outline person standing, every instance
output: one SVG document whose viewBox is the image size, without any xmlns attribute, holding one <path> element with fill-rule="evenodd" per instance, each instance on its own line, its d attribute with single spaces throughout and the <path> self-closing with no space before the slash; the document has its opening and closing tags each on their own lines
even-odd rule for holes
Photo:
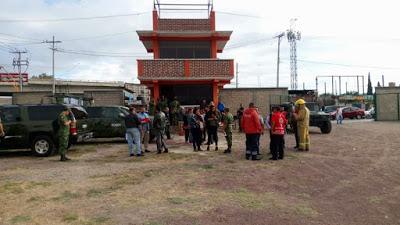
<svg viewBox="0 0 400 225">
<path fill-rule="evenodd" d="M 180 103 L 177 98 L 176 96 L 175 96 L 173 101 L 170 104 L 170 121 L 172 126 L 177 126 L 178 124 L 179 111 L 180 107 Z"/>
<path fill-rule="evenodd" d="M 165 134 L 168 140 L 170 140 L 171 139 L 170 126 L 171 123 L 169 122 L 171 121 L 170 118 L 170 113 L 169 113 L 170 111 L 168 107 L 164 107 L 166 108 L 162 109 L 164 114 L 165 114 L 166 121 L 165 122 Z"/>
<path fill-rule="evenodd" d="M 129 109 L 129 113 L 125 118 L 126 135 L 126 139 L 128 143 L 129 150 L 129 154 L 131 157 L 135 156 L 134 148 L 135 149 L 136 147 L 136 156 L 140 157 L 143 156 L 141 149 L 141 123 L 134 107 L 130 107 Z"/>
<path fill-rule="evenodd" d="M 59 114 L 58 119 L 58 124 L 59 128 L 57 133 L 58 133 L 59 146 L 60 160 L 61 161 L 66 161 L 70 160 L 66 155 L 66 154 L 68 147 L 70 131 L 70 126 L 72 122 L 69 118 L 70 114 L 70 109 L 66 106 L 64 106 L 63 110 L 64 111 Z"/>
<path fill-rule="evenodd" d="M 149 140 L 150 136 L 150 119 L 148 114 L 144 106 L 140 106 L 140 111 L 138 115 L 138 117 L 141 123 L 141 138 L 142 144 L 144 147 L 144 152 L 150 152 L 148 149 Z"/>
<path fill-rule="evenodd" d="M 299 138 L 297 122 L 295 115 L 296 114 L 298 113 L 299 109 L 297 105 L 293 104 L 290 117 L 290 125 L 293 130 L 293 133 L 295 137 L 296 144 L 294 148 L 296 150 L 298 150 L 299 146 Z"/>
<path fill-rule="evenodd" d="M 264 133 L 265 126 L 264 125 L 264 120 L 261 114 L 260 113 L 259 109 L 260 108 L 256 107 L 256 110 L 259 116 L 260 123 L 262 128 L 261 134 L 259 135 L 257 140 L 258 150 L 257 155 L 260 155 L 260 141 L 261 135 L 265 134 Z"/>
<path fill-rule="evenodd" d="M 224 110 L 223 123 L 223 128 L 224 130 L 228 148 L 223 152 L 226 153 L 231 153 L 232 145 L 232 128 L 234 120 L 233 115 L 229 112 L 229 108 L 225 108 Z"/>
<path fill-rule="evenodd" d="M 195 107 L 193 111 L 193 116 L 191 117 L 190 126 L 193 139 L 193 147 L 194 151 L 203 151 L 201 148 L 202 139 L 201 128 L 201 123 L 205 123 L 204 122 L 200 114 L 200 112 L 199 108 Z"/>
<path fill-rule="evenodd" d="M 168 101 L 163 94 L 160 99 L 159 98 L 157 106 L 162 110 L 164 110 L 167 106 L 168 108 Z"/>
<path fill-rule="evenodd" d="M 260 122 L 259 116 L 256 110 L 254 103 L 250 103 L 248 108 L 244 111 L 242 121 L 242 126 L 243 130 L 246 135 L 246 159 L 249 160 L 249 159 L 254 160 L 260 160 L 260 156 L 259 158 L 257 154 L 259 152 L 257 143 L 258 137 L 261 133 L 262 132 L 262 128 Z"/>
<path fill-rule="evenodd" d="M 207 150 L 208 152 L 210 149 L 210 145 L 213 143 L 215 143 L 215 151 L 218 151 L 218 130 L 220 119 L 220 114 L 216 109 L 214 105 L 210 105 L 210 111 L 208 112 L 207 113 L 205 117 L 206 125 L 208 133 Z"/>
<path fill-rule="evenodd" d="M 225 106 L 222 101 L 219 101 L 217 107 L 219 112 L 222 113 L 224 112 Z"/>
<path fill-rule="evenodd" d="M 153 125 L 155 131 L 157 148 L 157 154 L 161 154 L 162 153 L 162 149 L 164 149 L 164 153 L 168 153 L 168 148 L 165 142 L 164 136 L 165 132 L 166 122 L 167 119 L 165 113 L 161 111 L 162 110 L 158 107 L 156 107 L 156 114 L 154 118 Z"/>
<path fill-rule="evenodd" d="M 336 116 L 337 124 L 342 124 L 343 116 L 342 108 L 338 107 L 336 110 Z"/>
<path fill-rule="evenodd" d="M 244 131 L 242 129 L 242 120 L 244 109 L 241 103 L 240 106 L 240 107 L 237 111 L 237 116 L 239 127 L 239 132 L 240 132 Z"/>
<path fill-rule="evenodd" d="M 271 121 L 271 135 L 272 149 L 271 154 L 272 152 L 272 158 L 271 156 L 270 160 L 274 160 L 283 159 L 284 157 L 284 139 L 285 129 L 287 121 L 283 114 L 281 112 L 279 107 L 274 107 L 272 116 Z"/>
<path fill-rule="evenodd" d="M 300 99 L 295 102 L 295 105 L 297 105 L 299 109 L 298 113 L 294 113 L 294 115 L 297 121 L 297 126 L 299 138 L 299 146 L 298 150 L 301 151 L 309 151 L 310 146 L 309 127 L 309 120 L 310 114 L 309 110 L 305 105 L 305 101 L 302 99 Z"/>
</svg>

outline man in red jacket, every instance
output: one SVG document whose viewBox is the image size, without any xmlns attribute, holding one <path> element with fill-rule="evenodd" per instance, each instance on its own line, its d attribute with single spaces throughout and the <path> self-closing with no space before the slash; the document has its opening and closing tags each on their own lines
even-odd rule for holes
<svg viewBox="0 0 400 225">
<path fill-rule="evenodd" d="M 271 154 L 272 152 L 272 156 L 269 160 L 274 160 L 283 159 L 284 157 L 284 137 L 287 121 L 284 115 L 280 110 L 281 109 L 277 106 L 276 105 L 273 109 L 273 113 L 271 119 L 271 135 L 272 149 Z"/>
<path fill-rule="evenodd" d="M 260 123 L 259 115 L 256 110 L 254 103 L 250 103 L 248 108 L 244 111 L 242 119 L 242 127 L 243 131 L 246 135 L 246 158 L 248 161 L 251 157 L 252 160 L 260 160 L 260 159 L 257 154 L 259 152 L 258 139 L 260 135 L 262 132 L 262 127 Z"/>
</svg>

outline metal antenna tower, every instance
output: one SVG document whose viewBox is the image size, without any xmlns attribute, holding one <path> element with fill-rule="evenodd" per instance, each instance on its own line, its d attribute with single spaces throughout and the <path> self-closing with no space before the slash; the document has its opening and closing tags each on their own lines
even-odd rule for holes
<svg viewBox="0 0 400 225">
<path fill-rule="evenodd" d="M 20 55 L 28 53 L 27 52 L 27 50 L 22 51 L 20 50 L 16 50 L 9 53 L 17 54 L 18 56 L 18 57 L 13 59 L 13 66 L 18 68 L 19 80 L 19 91 L 22 92 L 23 90 L 23 83 L 22 70 L 22 66 L 26 66 L 26 70 L 27 69 L 29 65 L 29 61 L 27 57 L 25 60 L 22 60 Z"/>
<path fill-rule="evenodd" d="M 291 74 L 290 79 L 291 77 L 291 89 L 293 90 L 297 90 L 298 86 L 297 62 L 297 46 L 296 42 L 301 39 L 301 34 L 300 32 L 295 30 L 294 28 L 294 24 L 297 19 L 291 19 L 290 22 L 291 23 L 290 28 L 287 32 L 286 36 L 287 36 L 288 41 L 290 44 L 290 62 Z"/>
</svg>

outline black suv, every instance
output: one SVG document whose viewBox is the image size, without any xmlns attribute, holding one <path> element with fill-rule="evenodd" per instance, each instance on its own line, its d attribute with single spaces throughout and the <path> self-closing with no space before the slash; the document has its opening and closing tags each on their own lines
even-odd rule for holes
<svg viewBox="0 0 400 225">
<path fill-rule="evenodd" d="M 56 125 L 59 114 L 63 111 L 64 105 L 58 104 L 52 104 L 50 105 L 8 105 L 0 106 L 0 113 L 5 132 L 5 136 L 0 141 L 0 150 L 19 149 L 31 148 L 34 154 L 38 156 L 48 156 L 52 154 L 58 144 L 57 129 Z M 82 141 L 91 138 L 92 134 L 89 130 L 87 123 L 87 113 L 83 107 L 71 105 L 66 105 L 71 109 L 70 120 L 76 120 L 76 124 L 71 127 L 70 144 Z"/>
<path fill-rule="evenodd" d="M 93 138 L 116 138 L 118 137 L 125 138 L 125 130 L 126 132 L 125 123 L 125 118 L 129 113 L 129 108 L 122 106 L 93 106 L 85 108 L 88 113 L 89 123 L 90 128 L 93 132 Z M 150 122 L 150 140 L 153 140 L 155 136 Z M 153 116 L 149 116 L 152 122 Z"/>
<path fill-rule="evenodd" d="M 121 137 L 125 137 L 125 124 L 124 120 L 125 116 L 129 114 L 128 108 L 121 106 L 94 106 L 90 107 L 86 107 L 86 111 L 88 112 L 89 124 L 90 128 L 93 132 L 93 138 L 108 138 Z"/>
</svg>

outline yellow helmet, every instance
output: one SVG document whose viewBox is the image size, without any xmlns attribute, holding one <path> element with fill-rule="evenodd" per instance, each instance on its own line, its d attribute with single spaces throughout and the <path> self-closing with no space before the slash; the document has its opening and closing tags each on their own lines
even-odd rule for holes
<svg viewBox="0 0 400 225">
<path fill-rule="evenodd" d="M 304 105 L 305 103 L 306 102 L 302 99 L 298 99 L 295 103 L 295 105 Z"/>
</svg>

